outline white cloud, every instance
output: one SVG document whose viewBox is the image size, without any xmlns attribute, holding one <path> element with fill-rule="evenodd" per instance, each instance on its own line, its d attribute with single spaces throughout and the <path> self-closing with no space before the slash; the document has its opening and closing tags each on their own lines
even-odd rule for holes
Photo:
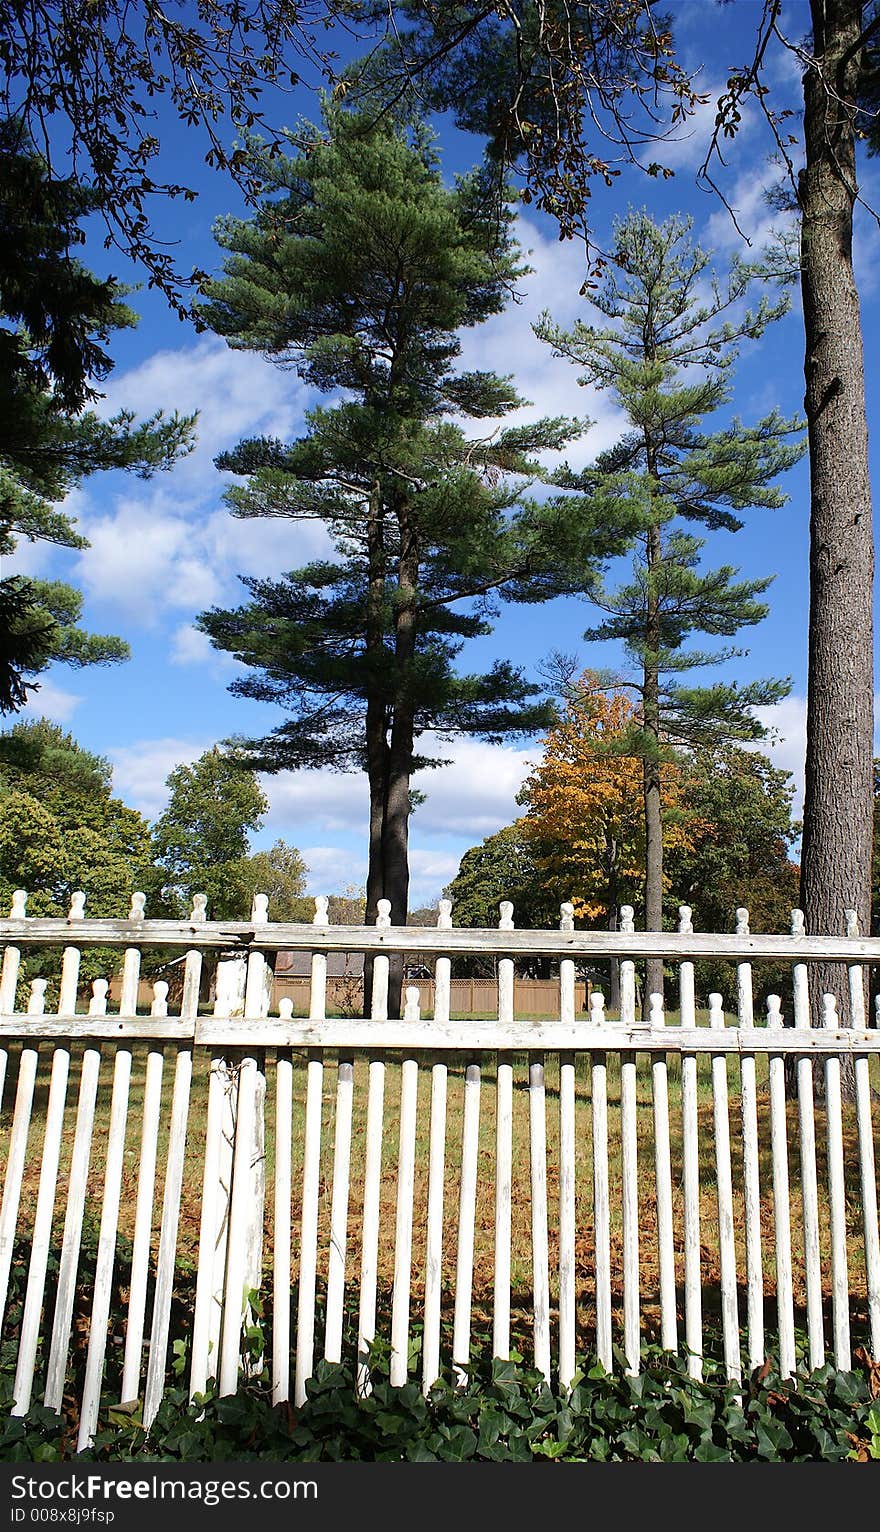
<svg viewBox="0 0 880 1532">
<path fill-rule="evenodd" d="M 459 868 L 462 853 L 414 848 L 410 855 L 410 908 L 435 904 L 442 891 L 455 877 Z"/>
<path fill-rule="evenodd" d="M 210 741 L 195 742 L 173 737 L 138 741 L 129 745 L 110 748 L 106 752 L 113 765 L 113 791 L 147 817 L 155 818 L 164 810 L 168 796 L 165 782 L 172 769 L 181 764 L 191 764 L 210 746 Z"/>
<path fill-rule="evenodd" d="M 773 243 L 777 233 L 791 223 L 792 215 L 780 212 L 770 207 L 766 199 L 766 193 L 770 180 L 757 164 L 753 164 L 737 177 L 732 188 L 723 188 L 730 209 L 719 205 L 708 220 L 705 233 L 705 243 L 716 252 L 728 252 L 753 260 L 767 247 Z M 746 244 L 743 236 L 750 242 L 750 248 Z"/>
<path fill-rule="evenodd" d="M 778 703 L 768 706 L 755 708 L 755 712 L 761 723 L 772 732 L 775 738 L 761 742 L 758 748 L 769 756 L 775 766 L 791 772 L 795 782 L 795 794 L 793 806 L 794 817 L 799 819 L 803 810 L 804 776 L 806 737 L 806 697 L 793 694 Z"/>
<path fill-rule="evenodd" d="M 319 894 L 342 893 L 353 890 L 360 894 L 365 886 L 367 871 L 366 859 L 342 847 L 318 845 L 298 848 L 308 868 L 307 893 L 315 895 Z"/>
<path fill-rule="evenodd" d="M 301 770 L 260 777 L 260 783 L 271 804 L 265 824 L 299 846 L 303 832 L 319 828 L 323 833 L 347 831 L 360 832 L 366 837 L 369 806 L 367 780 L 363 773 L 343 773 Z"/>
<path fill-rule="evenodd" d="M 82 695 L 66 691 L 45 679 L 40 679 L 37 684 L 39 689 L 29 693 L 29 699 L 21 713 L 27 717 L 44 717 L 57 724 L 67 723 L 76 709 L 83 699 Z"/>
<path fill-rule="evenodd" d="M 163 492 L 146 499 L 127 497 L 119 499 L 112 513 L 91 519 L 88 524 L 89 549 L 79 556 L 77 575 L 90 597 L 111 606 L 121 607 L 128 617 L 148 626 L 154 624 L 166 609 L 189 611 L 199 610 L 217 600 L 222 589 L 219 572 L 207 556 L 199 531 L 177 512 Z"/>
<path fill-rule="evenodd" d="M 173 471 L 177 482 L 189 485 L 200 482 L 207 473 L 220 485 L 212 461 L 219 452 L 235 447 L 240 439 L 255 434 L 289 436 L 314 392 L 306 387 L 293 372 L 268 362 L 254 352 L 234 351 L 218 336 L 202 336 L 194 345 L 156 352 L 140 365 L 114 377 L 101 410 L 108 415 L 124 407 L 133 410 L 142 418 L 161 410 L 198 415 L 196 450 Z"/>
<path fill-rule="evenodd" d="M 699 169 L 705 160 L 710 147 L 718 106 L 718 100 L 726 88 L 721 82 L 705 82 L 696 77 L 693 83 L 696 94 L 707 97 L 683 122 L 670 129 L 666 136 L 651 143 L 638 157 L 643 167 L 655 162 L 676 172 L 680 170 L 694 171 Z M 758 115 L 752 103 L 744 102 L 742 108 L 742 116 L 737 135 L 738 144 L 751 133 Z"/>
<path fill-rule="evenodd" d="M 538 754 L 537 747 L 521 749 L 488 744 L 474 739 L 462 739 L 449 744 L 433 741 L 427 735 L 419 747 L 449 760 L 450 764 L 437 769 L 415 774 L 413 785 L 428 796 L 426 803 L 417 810 L 413 822 L 413 834 L 433 836 L 448 834 L 467 838 L 469 843 L 478 841 L 512 821 L 519 812 L 515 799 Z"/>
<path fill-rule="evenodd" d="M 518 390 L 531 404 L 490 425 L 516 424 L 549 416 L 589 417 L 594 423 L 587 433 L 566 449 L 563 455 L 573 466 L 583 466 L 618 438 L 625 419 L 607 398 L 578 385 L 578 370 L 570 361 L 553 356 L 551 348 L 535 336 L 532 327 L 546 308 L 554 321 L 567 326 L 588 313 L 587 303 L 578 294 L 586 274 L 584 250 L 580 241 L 555 241 L 529 220 L 520 216 L 517 231 L 534 271 L 517 285 L 522 298 L 476 329 L 462 333 L 462 367 L 489 368 L 500 375 L 513 375 Z M 485 434 L 486 423 L 468 425 L 469 435 Z"/>
</svg>

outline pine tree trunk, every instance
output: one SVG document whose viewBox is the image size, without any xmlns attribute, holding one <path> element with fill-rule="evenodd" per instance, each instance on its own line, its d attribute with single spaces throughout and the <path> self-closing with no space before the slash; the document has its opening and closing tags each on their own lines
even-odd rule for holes
<svg viewBox="0 0 880 1532">
<path fill-rule="evenodd" d="M 367 700 L 366 719 L 366 745 L 370 808 L 368 862 L 364 923 L 375 926 L 379 899 L 384 898 L 383 835 L 388 785 L 388 747 L 386 735 L 387 712 L 384 698 L 375 692 L 375 682 Z M 376 660 L 375 675 L 381 675 L 380 657 L 383 646 L 385 587 L 386 576 L 379 486 L 376 485 L 369 505 L 367 533 L 368 578 L 366 647 L 368 656 Z M 364 966 L 363 1014 L 367 1018 L 371 1013 L 373 962 L 367 954 Z"/>
<path fill-rule="evenodd" d="M 648 593 L 646 631 L 646 656 L 643 689 L 643 724 L 647 739 L 647 749 L 643 761 L 643 787 L 645 822 L 645 931 L 662 930 L 663 841 L 661 790 L 659 677 L 656 659 L 660 646 L 659 608 L 652 578 L 662 559 L 660 528 L 653 526 L 648 529 L 647 545 Z M 643 1011 L 648 1014 L 651 993 L 663 993 L 663 959 L 653 958 L 646 961 L 646 981 L 643 993 Z"/>
<path fill-rule="evenodd" d="M 872 591 L 874 562 L 860 311 L 852 264 L 852 219 L 856 195 L 853 93 L 863 10 L 862 0 L 811 0 L 815 60 L 804 79 L 806 168 L 800 174 L 801 272 L 805 330 L 805 372 L 811 484 L 809 651 L 806 772 L 801 898 L 808 933 L 840 935 L 845 931 L 845 909 L 857 910 L 862 931 L 870 931 L 873 721 Z M 837 994 L 841 1017 L 849 1021 L 845 970 L 833 965 L 810 965 L 813 1024 L 822 1023 L 817 1001 L 823 991 Z"/>
<path fill-rule="evenodd" d="M 419 563 L 416 537 L 404 503 L 398 506 L 400 537 L 395 625 L 395 703 L 389 751 L 387 793 L 382 845 L 385 895 L 391 902 L 392 925 L 405 925 L 407 921 L 409 877 L 408 836 L 414 729 L 410 674 L 416 648 L 417 618 L 416 610 Z M 389 975 L 389 1016 L 396 1017 L 401 1014 L 401 995 L 403 984 L 403 958 L 395 954 L 391 959 Z"/>
</svg>

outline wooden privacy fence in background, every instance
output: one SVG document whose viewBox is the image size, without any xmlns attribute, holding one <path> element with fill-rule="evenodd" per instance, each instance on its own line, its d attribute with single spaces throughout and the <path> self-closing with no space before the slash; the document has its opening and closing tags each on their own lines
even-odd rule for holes
<svg viewBox="0 0 880 1532">
<path fill-rule="evenodd" d="M 209 923 L 200 897 L 187 922 L 150 921 L 137 894 L 127 921 L 89 920 L 76 894 L 67 920 L 28 919 L 22 894 L 0 926 L 0 1084 L 3 1197 L 0 1209 L 0 1324 L 15 1357 L 14 1410 L 77 1398 L 81 1448 L 95 1433 L 103 1390 L 154 1418 L 181 1345 L 193 1395 L 214 1378 L 226 1394 L 255 1363 L 242 1339 L 249 1326 L 264 1332 L 273 1399 L 302 1402 L 318 1357 L 357 1364 L 359 1388 L 370 1388 L 370 1346 L 389 1341 L 391 1382 L 401 1384 L 417 1369 L 426 1392 L 444 1371 L 461 1380 L 480 1350 L 504 1358 L 527 1342 L 539 1371 L 568 1387 L 580 1357 L 593 1351 L 610 1370 L 616 1341 L 634 1373 L 646 1338 L 687 1351 L 693 1376 L 716 1343 L 732 1379 L 773 1355 L 783 1376 L 830 1359 L 846 1368 L 859 1341 L 880 1355 L 880 1265 L 872 1110 L 880 1032 L 866 1023 L 864 972 L 880 959 L 880 939 L 811 937 L 797 911 L 790 936 L 752 936 L 743 910 L 734 935 L 695 934 L 684 906 L 678 933 L 634 933 L 629 910 L 618 933 L 575 931 L 569 904 L 556 931 L 515 931 L 509 903 L 496 930 L 453 929 L 449 903 L 441 903 L 437 930 L 391 927 L 384 904 L 375 928 L 331 927 L 321 898 L 312 926 L 268 923 L 265 896 L 258 896 L 249 922 Z M 450 1020 L 451 960 L 472 954 L 497 958 L 497 1018 Z M 374 960 L 369 1017 L 327 1018 L 327 953 L 356 950 Z M 551 1021 L 527 1021 L 514 1012 L 514 961 L 540 955 L 557 965 L 556 1002 Z M 416 952 L 433 956 L 433 1020 L 422 1020 L 417 987 L 409 986 L 403 1019 L 388 1020 L 389 956 Z M 271 1014 L 271 955 L 282 949 L 311 953 L 309 1017 L 294 1020 L 289 997 Z M 596 991 L 588 1018 L 576 1015 L 577 967 L 620 958 L 620 1018 L 608 1017 Z M 141 970 L 173 949 L 184 957 L 182 999 L 170 1015 L 166 981 L 155 981 L 148 1015 L 137 1012 Z M 732 963 L 736 992 L 697 1010 L 694 963 L 703 957 Z M 636 965 L 654 955 L 674 965 L 667 996 L 636 1015 Z M 755 1014 L 753 963 L 791 965 L 790 1004 L 770 995 L 765 1016 Z M 846 1015 L 832 995 L 811 1015 L 807 969 L 814 962 L 841 965 Z M 82 951 L 104 950 L 105 972 L 82 1002 Z M 210 1014 L 198 1003 L 205 964 L 217 965 Z M 118 1003 L 108 1008 L 108 980 L 122 960 Z"/>
</svg>

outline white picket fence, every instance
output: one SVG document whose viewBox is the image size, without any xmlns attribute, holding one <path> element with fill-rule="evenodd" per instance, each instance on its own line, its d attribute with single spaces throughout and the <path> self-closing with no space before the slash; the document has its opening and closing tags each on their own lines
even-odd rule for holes
<svg viewBox="0 0 880 1532">
<path fill-rule="evenodd" d="M 880 962 L 880 940 L 859 938 L 806 937 L 798 911 L 789 936 L 752 936 L 743 910 L 734 935 L 694 934 L 686 906 L 677 933 L 634 933 L 630 910 L 619 933 L 574 931 L 571 905 L 563 905 L 559 931 L 516 931 L 506 902 L 498 929 L 453 929 L 450 904 L 441 902 L 437 929 L 390 927 L 386 904 L 375 927 L 330 927 L 322 898 L 312 926 L 267 923 L 265 896 L 256 897 L 251 922 L 209 923 L 199 897 L 187 922 L 150 921 L 137 894 L 127 921 L 87 920 L 78 894 L 66 919 L 28 919 L 22 893 L 0 925 L 0 1140 L 6 1156 L 0 1224 L 0 1323 L 15 1342 L 14 1412 L 23 1414 L 37 1394 L 55 1411 L 72 1389 L 79 1395 L 81 1448 L 94 1436 L 109 1357 L 121 1359 L 120 1401 L 141 1401 L 145 1423 L 153 1420 L 168 1383 L 172 1342 L 187 1334 L 190 1393 L 235 1391 L 249 1364 L 242 1328 L 257 1321 L 247 1294 L 263 1289 L 273 1400 L 302 1403 L 317 1357 L 357 1360 L 360 1389 L 370 1388 L 369 1353 L 390 1299 L 391 1382 L 402 1385 L 418 1365 L 425 1392 L 444 1371 L 463 1379 L 491 1324 L 492 1355 L 508 1358 L 526 1304 L 535 1367 L 567 1387 L 590 1350 L 611 1370 L 617 1341 L 634 1373 L 654 1312 L 663 1348 L 686 1348 L 691 1375 L 701 1375 L 707 1308 L 717 1309 L 726 1373 L 735 1379 L 773 1355 L 783 1376 L 826 1359 L 848 1368 L 858 1336 L 880 1356 L 880 1264 L 871 1085 L 880 1035 L 865 1019 L 864 965 Z M 498 958 L 498 1020 L 449 1020 L 451 960 L 476 954 Z M 374 960 L 369 1018 L 326 1018 L 327 953 L 362 950 Z M 558 1013 L 549 1021 L 516 1019 L 513 1004 L 514 960 L 541 954 L 558 964 Z M 413 951 L 434 955 L 434 1019 L 422 1020 L 414 987 L 402 1021 L 388 1020 L 389 956 Z M 270 954 L 281 949 L 311 952 L 310 1016 L 295 1020 L 289 998 L 270 1016 Z M 593 993 L 589 1018 L 575 1016 L 576 967 L 620 957 L 621 1018 L 606 1019 L 602 994 Z M 182 1000 L 169 1015 L 167 982 L 156 981 L 149 1015 L 136 1013 L 142 956 L 161 948 L 183 954 Z M 677 965 L 673 1020 L 653 996 L 648 1024 L 635 1015 L 635 965 L 652 955 Z M 713 993 L 706 1022 L 695 1006 L 694 961 L 720 957 L 736 965 L 735 1025 Z M 792 966 L 792 1016 L 770 995 L 765 1019 L 754 1016 L 752 964 L 780 960 Z M 810 1015 L 808 964 L 839 963 L 848 972 L 848 1015 L 827 995 L 821 1019 Z M 62 948 L 56 1010 L 47 1010 L 47 978 L 32 980 L 24 1011 L 15 1007 L 27 954 Z M 108 979 L 95 980 L 85 1010 L 79 1008 L 81 952 L 106 948 L 108 978 L 121 968 L 119 1012 L 108 1011 Z M 193 1305 L 182 1326 L 174 1297 L 183 1250 L 198 1252 Z M 85 1219 L 98 1223 L 93 1286 L 83 1305 Z M 212 1015 L 198 1007 L 204 957 L 219 959 Z M 130 1277 L 118 1304 L 121 1228 L 131 1230 Z M 786 1107 L 786 1058 L 796 1058 L 797 1101 Z M 842 1061 L 853 1060 L 854 1101 L 841 1092 Z M 804 1311 L 808 1354 L 799 1358 L 795 1329 Z M 1 1098 L 9 1060 L 16 1080 L 13 1104 Z M 87 1324 L 85 1363 L 75 1341 Z M 420 1359 L 410 1356 L 420 1320 Z"/>
</svg>

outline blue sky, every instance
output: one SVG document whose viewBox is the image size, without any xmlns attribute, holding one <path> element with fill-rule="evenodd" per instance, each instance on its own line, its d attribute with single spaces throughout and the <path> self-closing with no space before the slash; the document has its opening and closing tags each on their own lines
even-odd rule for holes
<svg viewBox="0 0 880 1532">
<path fill-rule="evenodd" d="M 116 364 L 102 410 L 127 407 L 146 415 L 158 408 L 200 411 L 197 450 L 172 471 L 145 484 L 118 474 L 91 480 L 66 505 L 92 546 L 81 554 L 25 544 L 11 567 L 69 579 L 84 589 L 86 626 L 123 635 L 133 648 L 130 664 L 102 669 L 51 668 L 30 709 L 63 723 L 82 744 L 111 758 L 115 792 L 152 819 L 163 809 L 167 772 L 228 735 L 265 733 L 282 716 L 272 707 L 232 697 L 226 689 L 237 668 L 192 627 L 199 610 L 240 600 L 239 574 L 269 575 L 297 566 L 325 547 L 320 528 L 232 520 L 221 503 L 224 483 L 212 459 L 245 435 L 298 435 L 306 408 L 318 398 L 293 374 L 180 323 L 157 293 L 142 289 L 130 299 L 143 321 L 113 342 Z M 676 176 L 664 183 L 630 169 L 593 199 L 596 233 L 606 239 L 612 217 L 642 204 L 658 218 L 678 209 L 694 217 L 694 233 L 721 271 L 734 253 L 754 254 L 773 222 L 762 195 L 777 174 L 768 162 L 769 134 L 751 109 L 723 174 L 724 192 L 754 245 L 746 248 L 723 205 L 695 184 L 719 94 L 731 66 L 744 61 L 762 6 L 755 0 L 719 8 L 710 0 L 672 4 L 681 55 L 711 99 L 679 138 L 645 156 L 671 164 Z M 587 414 L 596 424 L 567 457 L 583 463 L 616 438 L 621 421 L 609 400 L 577 386 L 575 368 L 553 357 L 530 329 L 543 308 L 564 324 L 590 313 L 578 292 L 583 276 L 581 247 L 558 241 L 553 224 L 525 208 L 519 235 L 535 271 L 522 284 L 522 301 L 463 338 L 463 363 L 515 374 L 531 414 Z M 780 736 L 770 753 L 802 780 L 807 641 L 808 471 L 804 461 L 784 481 L 790 499 L 782 511 L 752 511 L 742 533 L 708 535 L 706 564 L 733 562 L 749 576 L 775 574 L 768 619 L 742 637 L 749 655 L 727 669 L 740 677 L 791 676 L 792 695 L 766 716 Z M 539 740 L 504 748 L 468 741 L 450 747 L 451 764 L 416 781 L 427 797 L 412 819 L 412 903 L 433 902 L 456 871 L 462 851 L 516 816 L 515 794 L 540 750 Z M 298 846 L 310 868 L 310 892 L 331 892 L 362 881 L 366 870 L 366 788 L 360 777 L 298 771 L 263 780 L 272 807 L 254 848 L 282 838 Z M 532 674 L 553 648 L 576 653 L 584 666 L 613 664 L 610 646 L 584 643 L 581 633 L 597 616 L 584 602 L 558 601 L 541 608 L 503 608 L 492 636 L 474 642 L 464 661 L 481 670 L 496 657 L 510 658 Z M 199 201 L 155 208 L 160 229 L 178 243 L 181 266 L 219 267 L 210 225 L 220 212 L 240 210 L 240 200 L 224 179 L 206 170 L 199 137 L 162 118 L 160 135 L 177 177 L 199 188 Z M 749 422 L 776 406 L 789 415 L 800 410 L 803 395 L 802 332 L 797 292 L 790 313 L 741 358 L 733 379 L 732 411 Z M 857 271 L 862 299 L 869 408 L 876 397 L 880 235 L 868 211 L 860 212 L 857 231 Z M 443 170 L 449 176 L 477 159 L 480 145 L 439 123 Z M 799 106 L 797 61 L 777 49 L 766 81 Z M 98 230 L 88 253 L 93 268 L 131 280 L 135 274 L 103 247 Z M 880 207 L 880 167 L 868 160 L 860 174 L 865 201 Z M 806 0 L 793 0 L 784 19 L 793 39 L 807 26 Z M 314 99 L 303 93 L 288 101 L 287 120 L 317 113 Z"/>
</svg>

